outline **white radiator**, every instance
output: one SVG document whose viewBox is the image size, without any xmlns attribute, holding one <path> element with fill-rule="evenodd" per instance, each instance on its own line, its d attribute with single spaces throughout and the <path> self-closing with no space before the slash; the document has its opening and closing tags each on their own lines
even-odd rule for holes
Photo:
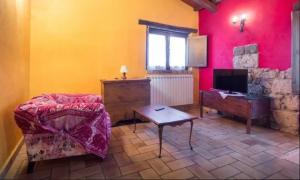
<svg viewBox="0 0 300 180">
<path fill-rule="evenodd" d="M 153 105 L 162 104 L 160 105 L 175 106 L 180 105 L 193 104 L 193 78 L 192 74 L 185 74 L 181 75 L 150 75 L 147 77 L 151 79 L 150 83 L 151 87 L 151 104 Z"/>
</svg>

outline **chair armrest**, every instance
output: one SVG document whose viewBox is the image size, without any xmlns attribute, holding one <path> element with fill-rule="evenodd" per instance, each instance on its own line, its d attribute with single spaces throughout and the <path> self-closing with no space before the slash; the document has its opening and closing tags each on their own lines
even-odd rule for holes
<svg viewBox="0 0 300 180">
<path fill-rule="evenodd" d="M 98 95 L 88 94 L 50 94 L 49 96 L 56 101 L 61 104 L 76 103 L 103 103 L 102 98 L 102 97 Z"/>
<path fill-rule="evenodd" d="M 89 116 L 98 115 L 98 114 L 103 112 L 104 108 L 104 105 L 100 103 L 74 103 L 70 104 L 59 104 L 42 106 L 38 108 L 37 114 L 39 117 L 43 117 L 51 115 L 56 114 L 55 116 L 60 117 L 58 116 L 72 115 Z"/>
</svg>

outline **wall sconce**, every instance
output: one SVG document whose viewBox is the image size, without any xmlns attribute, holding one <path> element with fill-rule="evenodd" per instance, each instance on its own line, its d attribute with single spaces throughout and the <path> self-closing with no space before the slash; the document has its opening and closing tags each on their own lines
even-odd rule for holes
<svg viewBox="0 0 300 180">
<path fill-rule="evenodd" d="M 243 32 L 244 30 L 245 22 L 247 18 L 247 15 L 246 14 L 242 14 L 242 15 L 239 16 L 241 17 L 235 16 L 233 16 L 232 19 L 232 23 L 235 24 L 240 21 L 240 32 Z"/>
<path fill-rule="evenodd" d="M 127 79 L 126 74 L 128 71 L 128 69 L 126 65 L 122 65 L 120 69 L 121 74 L 122 72 L 122 77 L 120 77 L 124 80 L 126 80 Z"/>
</svg>

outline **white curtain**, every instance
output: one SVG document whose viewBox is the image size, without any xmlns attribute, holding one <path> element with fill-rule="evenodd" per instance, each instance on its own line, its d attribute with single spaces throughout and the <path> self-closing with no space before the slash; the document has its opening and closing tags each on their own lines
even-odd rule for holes
<svg viewBox="0 0 300 180">
<path fill-rule="evenodd" d="M 184 70 L 186 65 L 186 39 L 182 37 L 172 37 L 171 35 L 170 40 L 170 48 L 169 61 L 171 70 Z"/>
<path fill-rule="evenodd" d="M 166 68 L 166 37 L 163 35 L 153 34 L 149 34 L 148 39 L 148 70 L 165 70 Z"/>
</svg>

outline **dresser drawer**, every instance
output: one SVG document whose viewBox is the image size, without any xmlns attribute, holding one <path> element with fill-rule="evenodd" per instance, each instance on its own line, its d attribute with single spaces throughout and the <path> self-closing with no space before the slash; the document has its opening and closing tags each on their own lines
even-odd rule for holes
<svg viewBox="0 0 300 180">
<path fill-rule="evenodd" d="M 113 104 L 123 102 L 128 102 L 126 103 L 133 102 L 142 100 L 150 99 L 150 84 L 148 83 L 122 83 L 118 84 L 112 84 L 104 85 L 104 100 L 105 104 Z"/>
<path fill-rule="evenodd" d="M 145 105 L 150 105 L 150 79 L 139 79 L 137 80 L 121 80 L 101 81 L 101 92 L 104 102 L 105 107 L 111 118 L 112 125 L 115 125 L 118 121 L 132 119 L 133 115 L 132 109 L 136 107 L 147 106 Z"/>
</svg>

